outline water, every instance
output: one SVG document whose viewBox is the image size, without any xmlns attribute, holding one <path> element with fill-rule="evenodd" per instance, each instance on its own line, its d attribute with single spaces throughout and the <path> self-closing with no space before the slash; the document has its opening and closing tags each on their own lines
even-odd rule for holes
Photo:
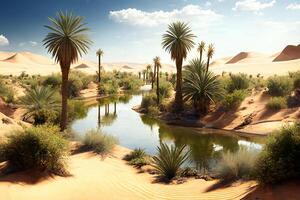
<svg viewBox="0 0 300 200">
<path fill-rule="evenodd" d="M 160 141 L 177 145 L 186 144 L 191 149 L 192 165 L 196 165 L 196 167 L 205 167 L 209 168 L 220 156 L 222 151 L 229 151 L 234 152 L 243 147 L 250 149 L 260 150 L 264 142 L 264 139 L 256 137 L 247 138 L 245 137 L 240 137 L 233 133 L 218 130 L 204 129 L 197 131 L 191 128 L 171 126 L 164 123 L 139 114 L 132 109 L 133 106 L 139 105 L 142 99 L 142 94 L 138 94 L 136 95 L 127 95 L 118 97 L 102 99 L 89 107 L 88 113 L 85 118 L 74 121 L 71 126 L 73 130 L 82 136 L 89 130 L 94 129 L 101 128 L 103 132 L 116 136 L 119 139 L 120 145 L 127 147 L 131 149 L 138 148 L 143 148 L 149 154 L 153 155 L 156 153 L 156 149 Z M 106 108 L 109 103 L 109 115 Z M 100 110 L 100 124 L 98 119 L 99 117 L 99 108 Z"/>
</svg>

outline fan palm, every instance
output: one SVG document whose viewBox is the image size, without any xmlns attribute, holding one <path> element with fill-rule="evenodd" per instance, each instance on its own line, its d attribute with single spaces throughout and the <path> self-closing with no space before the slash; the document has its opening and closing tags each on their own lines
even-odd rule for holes
<svg viewBox="0 0 300 200">
<path fill-rule="evenodd" d="M 188 101 L 191 100 L 194 104 L 195 110 L 203 114 L 207 113 L 210 104 L 215 102 L 219 98 L 222 96 L 222 87 L 217 75 L 214 75 L 211 71 L 207 71 L 203 63 L 201 63 L 199 59 L 194 59 L 196 60 L 192 60 L 188 66 L 187 65 L 184 72 L 183 93 L 184 99 Z"/>
<path fill-rule="evenodd" d="M 98 81 L 100 85 L 101 77 L 101 57 L 103 56 L 104 52 L 102 49 L 99 49 L 96 53 L 96 54 L 98 57 L 98 74 L 97 72 L 98 76 Z"/>
<path fill-rule="evenodd" d="M 83 17 L 79 16 L 76 16 L 71 13 L 65 12 L 67 13 L 59 12 L 56 18 L 49 18 L 51 26 L 44 26 L 50 30 L 50 31 L 47 35 L 43 41 L 46 48 L 55 60 L 57 62 L 60 64 L 62 75 L 62 80 L 61 91 L 62 101 L 61 120 L 60 124 L 61 130 L 65 129 L 67 125 L 67 109 L 68 87 L 67 88 L 68 81 L 68 77 L 71 64 L 77 61 L 80 56 L 84 53 L 87 53 L 87 51 L 91 42 L 86 34 L 88 30 L 83 22 Z"/>
<path fill-rule="evenodd" d="M 156 88 L 157 92 L 156 90 L 157 98 L 157 104 L 159 104 L 159 68 L 161 68 L 160 57 L 156 56 L 153 60 L 155 68 L 156 68 L 156 79 L 157 83 Z"/>
<path fill-rule="evenodd" d="M 215 53 L 215 49 L 213 45 L 214 44 L 210 44 L 208 47 L 207 52 L 207 67 L 206 67 L 208 71 L 208 69 L 210 64 L 210 60 L 214 54 Z"/>
<path fill-rule="evenodd" d="M 42 110 L 47 111 L 56 111 L 58 112 L 60 107 L 60 103 L 58 99 L 57 99 L 55 95 L 57 91 L 51 87 L 49 86 L 40 86 L 36 85 L 31 88 L 29 87 L 25 87 L 26 91 L 24 96 L 20 99 L 22 106 L 22 107 L 26 109 L 26 111 L 23 115 L 24 119 L 28 119 L 32 117 L 35 119 L 35 123 L 36 123 L 38 112 L 39 114 Z"/>
<path fill-rule="evenodd" d="M 189 159 L 190 151 L 184 151 L 186 147 L 185 145 L 179 146 L 172 145 L 169 147 L 168 145 L 164 143 L 160 143 L 160 147 L 157 147 L 158 151 L 158 155 L 153 157 L 154 162 L 153 165 L 158 171 L 160 174 L 169 180 L 178 175 L 180 168 L 183 164 L 185 162 Z"/>
<path fill-rule="evenodd" d="M 198 44 L 197 52 L 198 51 L 200 55 L 200 62 L 202 62 L 202 57 L 203 53 L 205 50 L 205 43 L 206 42 L 202 41 Z"/>
<path fill-rule="evenodd" d="M 193 40 L 195 37 L 195 35 L 191 33 L 191 30 L 187 23 L 181 22 L 174 22 L 169 25 L 168 28 L 167 32 L 163 35 L 163 38 L 162 45 L 165 50 L 171 54 L 171 60 L 175 60 L 176 64 L 177 74 L 176 84 L 175 107 L 177 111 L 181 111 L 183 109 L 182 92 L 182 66 L 183 60 L 187 57 L 187 53 L 193 48 L 194 44 L 195 44 Z"/>
</svg>

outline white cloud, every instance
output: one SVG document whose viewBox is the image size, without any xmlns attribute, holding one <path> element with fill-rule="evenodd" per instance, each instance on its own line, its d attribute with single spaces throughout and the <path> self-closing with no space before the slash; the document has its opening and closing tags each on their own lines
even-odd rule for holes
<svg viewBox="0 0 300 200">
<path fill-rule="evenodd" d="M 289 4 L 286 8 L 288 10 L 300 10 L 300 2 L 299 4 L 297 3 L 293 3 Z"/>
<path fill-rule="evenodd" d="M 121 23 L 127 23 L 132 25 L 150 27 L 167 24 L 173 21 L 182 20 L 182 21 L 191 22 L 203 27 L 203 26 L 207 26 L 216 21 L 217 21 L 223 17 L 219 14 L 209 9 L 204 9 L 197 5 L 187 5 L 180 9 L 175 9 L 171 11 L 161 11 L 163 10 L 150 12 L 139 10 L 134 8 L 130 8 L 116 11 L 110 11 L 109 16 L 114 21 Z"/>
<path fill-rule="evenodd" d="M 276 2 L 276 0 L 274 0 L 266 2 L 262 2 L 258 0 L 240 0 L 235 3 L 235 7 L 232 9 L 236 11 L 238 10 L 243 11 L 252 11 L 257 13 L 262 10 L 266 8 L 272 7 Z"/>
<path fill-rule="evenodd" d="M 9 41 L 4 35 L 0 35 L 0 46 L 4 46 L 9 45 Z"/>
<path fill-rule="evenodd" d="M 37 45 L 38 43 L 34 41 L 29 41 L 27 42 L 23 42 L 19 43 L 19 45 L 20 47 L 27 46 L 29 45 L 33 47 Z"/>
<path fill-rule="evenodd" d="M 277 32 L 281 32 L 288 33 L 294 32 L 296 31 L 298 33 L 300 29 L 300 21 L 283 21 L 266 21 L 261 23 L 262 27 L 266 28 L 267 27 L 272 28 L 270 29 Z"/>
</svg>

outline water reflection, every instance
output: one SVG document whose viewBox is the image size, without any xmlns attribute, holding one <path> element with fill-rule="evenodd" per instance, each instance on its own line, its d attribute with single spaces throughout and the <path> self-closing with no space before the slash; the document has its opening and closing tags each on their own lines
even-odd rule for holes
<svg viewBox="0 0 300 200">
<path fill-rule="evenodd" d="M 88 130 L 95 128 L 101 128 L 105 133 L 115 135 L 119 140 L 121 145 L 132 149 L 135 148 L 144 148 L 146 152 L 152 155 L 156 153 L 156 148 L 161 141 L 171 144 L 180 145 L 186 144 L 191 150 L 191 158 L 193 166 L 205 173 L 214 166 L 221 153 L 226 151 L 235 152 L 242 146 L 246 146 L 252 149 L 260 149 L 264 141 L 263 139 L 239 137 L 233 134 L 229 136 L 228 132 L 205 129 L 196 132 L 195 129 L 180 127 L 166 125 L 166 124 L 143 115 L 140 115 L 131 109 L 132 107 L 140 104 L 143 94 L 136 95 L 126 95 L 98 100 L 95 104 L 89 107 L 88 114 L 86 118 L 74 121 L 71 128 L 80 134 L 84 134 Z"/>
</svg>

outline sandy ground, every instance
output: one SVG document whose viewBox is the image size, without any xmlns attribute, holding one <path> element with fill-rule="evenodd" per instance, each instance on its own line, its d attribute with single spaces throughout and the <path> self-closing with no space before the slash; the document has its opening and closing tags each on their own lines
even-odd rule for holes
<svg viewBox="0 0 300 200">
<path fill-rule="evenodd" d="M 202 122 L 208 127 L 218 128 L 228 130 L 237 130 L 243 132 L 258 134 L 262 135 L 266 135 L 277 129 L 278 129 L 285 125 L 293 122 L 299 119 L 300 115 L 300 107 L 292 108 L 282 109 L 278 111 L 273 111 L 266 108 L 267 103 L 271 97 L 264 92 L 266 91 L 253 91 L 251 95 L 245 98 L 245 99 L 237 110 L 228 112 L 214 112 L 209 114 L 202 119 Z M 251 123 L 239 129 L 235 129 L 244 122 L 249 116 L 251 119 Z"/>
<path fill-rule="evenodd" d="M 154 176 L 147 173 L 138 173 L 138 170 L 128 165 L 121 159 L 129 150 L 121 147 L 117 147 L 113 155 L 103 160 L 98 156 L 91 153 L 83 153 L 71 156 L 69 162 L 69 169 L 72 175 L 71 177 L 52 177 L 42 178 L 29 172 L 25 172 L 13 174 L 0 178 L 0 188 L 1 200 L 18 200 L 39 199 L 48 200 L 46 199 L 69 200 L 74 199 L 78 200 L 83 199 L 129 199 L 133 200 L 150 199 L 203 199 L 207 200 L 224 199 L 241 199 L 256 187 L 256 182 L 235 183 L 230 186 L 218 188 L 217 181 L 207 181 L 200 179 L 189 179 L 185 184 L 172 185 L 156 183 Z"/>
</svg>

